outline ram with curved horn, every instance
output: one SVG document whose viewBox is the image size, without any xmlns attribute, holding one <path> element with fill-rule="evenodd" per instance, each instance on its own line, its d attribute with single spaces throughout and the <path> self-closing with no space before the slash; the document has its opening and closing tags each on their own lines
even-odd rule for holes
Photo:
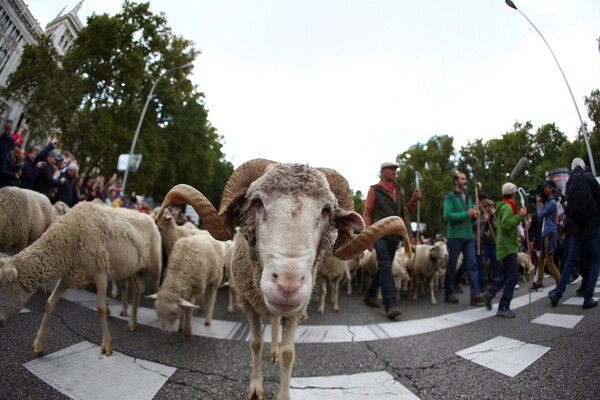
<svg viewBox="0 0 600 400">
<path fill-rule="evenodd" d="M 167 195 L 157 216 L 159 220 L 165 208 L 173 204 L 184 203 L 192 205 L 213 237 L 219 240 L 231 240 L 234 224 L 240 224 L 240 233 L 236 235 L 233 272 L 237 286 L 240 306 L 247 316 L 251 330 L 252 373 L 247 398 L 264 398 L 261 358 L 263 343 L 261 316 L 271 318 L 272 327 L 282 323 L 281 346 L 273 348 L 270 355 L 271 361 L 280 360 L 280 385 L 277 399 L 289 399 L 291 374 L 295 356 L 294 337 L 298 324 L 308 316 L 306 312 L 316 277 L 316 266 L 325 248 L 333 248 L 335 257 L 347 260 L 356 256 L 384 235 L 395 233 L 403 236 L 406 252 L 410 253 L 410 243 L 405 225 L 399 217 L 390 217 L 380 221 L 357 235 L 353 232 L 364 230 L 364 221 L 353 209 L 352 194 L 346 179 L 335 170 L 324 168 L 313 168 L 303 164 L 284 164 L 262 159 L 247 161 L 236 169 L 225 186 L 218 213 L 202 193 L 187 185 L 176 185 Z M 277 335 L 277 330 L 273 329 L 273 335 Z M 331 237 L 337 237 L 334 244 Z"/>
</svg>

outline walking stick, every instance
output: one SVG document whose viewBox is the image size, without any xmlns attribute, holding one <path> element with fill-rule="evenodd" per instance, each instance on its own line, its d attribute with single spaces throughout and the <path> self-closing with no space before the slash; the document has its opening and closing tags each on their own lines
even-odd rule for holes
<svg viewBox="0 0 600 400">
<path fill-rule="evenodd" d="M 480 230 L 480 215 L 477 219 L 477 224 L 476 228 L 477 232 L 477 256 L 481 255 L 480 254 L 481 245 Z M 476 208 L 479 213 L 480 211 L 480 204 L 479 200 L 478 193 L 482 186 L 481 182 L 476 182 L 475 187 Z"/>
<path fill-rule="evenodd" d="M 529 270 L 529 293 L 528 316 L 528 322 L 532 321 L 531 320 L 531 292 L 533 277 L 533 270 Z M 526 235 L 527 253 L 528 257 L 530 257 L 530 245 L 528 231 L 528 221 L 526 216 L 524 216 L 524 226 Z M 524 195 L 525 191 L 521 186 L 517 190 L 519 194 L 521 202 L 522 207 L 525 207 L 525 202 Z"/>
<path fill-rule="evenodd" d="M 412 293 L 414 289 L 416 274 L 415 268 L 417 247 L 418 247 L 418 241 L 420 237 L 420 198 L 417 202 L 417 227 L 416 232 L 417 230 L 416 236 L 417 238 L 412 256 L 413 260 L 412 273 L 411 272 L 410 282 L 408 285 L 408 302 L 410 302 L 412 298 Z M 415 171 L 415 189 L 420 189 L 420 182 L 421 176 L 419 171 Z"/>
</svg>

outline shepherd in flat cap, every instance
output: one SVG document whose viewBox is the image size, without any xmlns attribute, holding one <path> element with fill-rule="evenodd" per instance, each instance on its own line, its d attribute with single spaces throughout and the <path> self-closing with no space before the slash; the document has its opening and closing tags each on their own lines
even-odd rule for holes
<svg viewBox="0 0 600 400">
<path fill-rule="evenodd" d="M 402 218 L 406 226 L 410 227 L 410 216 L 409 212 L 417 208 L 417 203 L 421 196 L 421 191 L 416 188 L 408 204 L 405 200 L 404 190 L 397 180 L 397 174 L 398 164 L 393 162 L 385 162 L 381 164 L 380 175 L 381 179 L 379 183 L 370 187 L 365 204 L 363 219 L 367 227 L 388 216 L 398 216 Z M 365 304 L 371 307 L 377 308 L 381 307 L 376 295 L 380 286 L 387 317 L 393 320 L 401 314 L 395 295 L 395 289 L 391 271 L 393 260 L 401 239 L 400 235 L 387 235 L 376 242 L 374 246 L 377 255 L 378 267 L 377 273 L 374 277 L 364 299 Z M 412 231 L 408 228 L 408 232 L 412 240 Z"/>
</svg>

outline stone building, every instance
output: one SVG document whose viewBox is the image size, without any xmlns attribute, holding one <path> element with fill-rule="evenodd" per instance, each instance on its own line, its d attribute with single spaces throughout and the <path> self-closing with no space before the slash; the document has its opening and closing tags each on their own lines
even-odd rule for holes
<svg viewBox="0 0 600 400">
<path fill-rule="evenodd" d="M 1 0 L 0 5 L 0 87 L 6 86 L 8 77 L 19 65 L 25 44 L 37 44 L 44 34 L 49 34 L 59 54 L 66 54 L 83 26 L 77 15 L 81 7 L 83 0 L 78 3 L 69 13 L 64 14 L 64 9 L 43 29 L 30 11 L 26 3 L 22 0 Z M 0 97 L 0 109 L 1 127 L 7 119 L 13 120 L 13 129 L 17 130 L 28 118 L 24 111 L 24 104 L 13 100 Z"/>
</svg>

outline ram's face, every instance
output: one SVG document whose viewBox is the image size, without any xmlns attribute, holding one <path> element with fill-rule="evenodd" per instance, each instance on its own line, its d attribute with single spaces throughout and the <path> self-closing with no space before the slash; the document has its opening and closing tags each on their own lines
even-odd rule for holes
<svg viewBox="0 0 600 400">
<path fill-rule="evenodd" d="M 181 318 L 182 312 L 180 305 L 174 300 L 169 300 L 159 297 L 156 301 L 155 306 L 156 312 L 160 319 L 161 323 L 161 329 L 163 333 L 168 334 L 177 320 Z"/>
<path fill-rule="evenodd" d="M 16 269 L 2 266 L 0 273 L 0 328 L 2 328 L 12 319 L 17 315 L 25 304 L 27 299 L 22 290 L 19 290 L 19 284 L 17 280 L 17 274 Z"/>
<path fill-rule="evenodd" d="M 254 211 L 254 234 L 256 258 L 263 268 L 260 283 L 265 303 L 272 313 L 284 316 L 294 314 L 309 302 L 313 285 L 313 270 L 316 266 L 317 259 L 324 246 L 331 246 L 330 232 L 334 229 L 333 214 L 337 204 L 335 197 L 330 192 L 326 195 L 315 197 L 276 194 L 272 195 L 257 190 L 248 199 Z"/>
<path fill-rule="evenodd" d="M 447 249 L 447 245 L 443 242 L 437 242 L 431 247 L 432 257 L 438 261 L 436 264 L 437 268 L 445 268 L 447 264 L 449 257 L 449 253 Z"/>
</svg>

